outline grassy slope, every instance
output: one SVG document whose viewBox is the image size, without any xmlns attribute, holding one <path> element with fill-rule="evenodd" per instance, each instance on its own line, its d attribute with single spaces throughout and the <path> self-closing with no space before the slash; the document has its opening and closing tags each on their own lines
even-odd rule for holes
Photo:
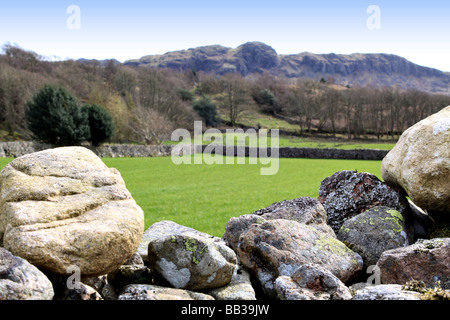
<svg viewBox="0 0 450 320">
<path fill-rule="evenodd" d="M 395 143 L 391 141 L 376 140 L 373 136 L 372 139 L 358 140 L 348 140 L 341 135 L 336 135 L 341 138 L 314 138 L 314 136 L 308 137 L 281 135 L 279 138 L 279 147 L 286 147 L 311 148 L 325 148 L 348 149 L 373 149 L 390 150 L 394 147 Z M 299 126 L 263 113 L 259 112 L 255 106 L 247 106 L 247 110 L 239 117 L 239 123 L 243 124 L 248 127 L 267 129 L 278 129 L 290 132 L 296 132 L 299 130 Z M 225 110 L 219 108 L 218 112 L 223 121 L 228 121 L 229 118 Z M 195 142 L 209 145 L 212 141 L 203 139 L 204 140 Z M 176 144 L 179 142 L 167 141 L 164 144 Z M 236 134 L 239 138 L 238 139 L 242 139 L 242 135 Z M 226 143 L 224 134 L 223 142 Z M 270 138 L 270 131 L 268 134 Z"/>
</svg>

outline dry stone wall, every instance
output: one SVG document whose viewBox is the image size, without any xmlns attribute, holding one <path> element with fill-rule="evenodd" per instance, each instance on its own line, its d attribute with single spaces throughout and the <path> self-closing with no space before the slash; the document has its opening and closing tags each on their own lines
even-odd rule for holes
<svg viewBox="0 0 450 320">
<path fill-rule="evenodd" d="M 436 200 L 421 208 L 405 197 L 420 198 L 416 193 L 395 179 L 382 182 L 366 172 L 342 171 L 322 180 L 318 199 L 304 197 L 275 203 L 265 208 L 228 220 L 223 238 L 217 238 L 171 221 L 159 221 L 144 231 L 144 214 L 127 189 L 118 171 L 107 167 L 98 156 L 157 156 L 169 153 L 172 147 L 104 146 L 95 152 L 83 147 L 54 148 L 30 142 L 28 143 L 1 143 L 1 155 L 17 157 L 0 171 L 0 300 L 214 300 L 268 300 L 391 300 L 450 299 L 450 236 L 433 236 L 433 229 L 450 224 L 450 214 L 448 210 L 449 188 L 440 188 L 448 179 L 447 171 L 436 170 L 427 174 L 427 192 L 440 193 Z M 437 129 L 440 139 L 427 146 L 429 156 L 444 155 L 439 163 L 447 163 L 449 128 L 445 119 L 439 127 L 432 121 L 420 123 Z M 400 164 L 392 163 L 384 167 L 383 176 L 390 177 L 395 175 Z M 417 158 L 417 171 L 426 165 L 427 159 Z M 420 140 L 411 139 L 409 149 L 413 149 Z M 387 159 L 409 156 L 401 154 Z M 438 118 L 449 118 L 442 112 Z"/>
<path fill-rule="evenodd" d="M 324 159 L 382 160 L 389 151 L 384 150 L 368 149 L 360 149 L 350 150 L 322 148 L 309 148 L 279 147 L 278 152 L 280 158 L 301 158 Z M 100 157 L 147 157 L 170 156 L 174 145 L 143 145 L 121 144 L 113 144 L 111 145 L 104 145 L 97 147 L 87 147 Z M 0 142 L 0 157 L 19 157 L 27 154 L 52 148 L 51 145 L 30 141 L 19 142 Z M 244 147 L 228 147 L 224 146 L 220 149 L 223 155 L 229 154 L 236 155 L 242 152 L 243 155 L 248 156 L 254 155 L 261 156 L 266 155 L 266 150 L 263 154 L 258 148 Z M 198 153 L 204 151 L 208 145 L 203 145 L 196 148 Z M 189 151 L 193 152 L 195 146 L 190 144 Z M 267 151 L 267 156 L 272 156 L 270 147 Z"/>
</svg>

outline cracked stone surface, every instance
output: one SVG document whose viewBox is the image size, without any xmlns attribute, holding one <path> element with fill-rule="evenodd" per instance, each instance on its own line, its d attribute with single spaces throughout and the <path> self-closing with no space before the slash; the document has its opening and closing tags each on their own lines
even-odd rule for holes
<svg viewBox="0 0 450 320">
<path fill-rule="evenodd" d="M 142 209 L 138 206 L 127 189 L 119 172 L 115 169 L 109 168 L 91 151 L 82 147 L 63 147 L 29 154 L 11 161 L 0 173 L 0 238 L 5 248 L 40 268 L 57 274 L 66 275 L 69 266 L 77 266 L 82 274 L 92 276 L 105 274 L 116 269 L 135 253 L 144 231 L 144 217 Z"/>
</svg>

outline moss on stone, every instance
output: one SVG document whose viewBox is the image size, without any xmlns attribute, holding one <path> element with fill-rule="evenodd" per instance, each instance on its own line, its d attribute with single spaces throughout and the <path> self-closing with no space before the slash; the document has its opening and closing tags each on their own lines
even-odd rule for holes
<svg viewBox="0 0 450 320">
<path fill-rule="evenodd" d="M 199 244 L 197 244 L 197 240 L 192 238 L 190 238 L 185 240 L 185 246 L 186 250 L 191 252 L 193 253 L 192 258 L 192 262 L 196 264 L 198 264 L 205 253 L 208 252 L 206 244 L 200 248 Z"/>
<path fill-rule="evenodd" d="M 404 217 L 403 216 L 399 211 L 392 209 L 387 210 L 385 211 L 390 214 L 392 217 L 396 217 L 397 218 L 401 221 L 404 221 Z"/>
<path fill-rule="evenodd" d="M 398 233 L 405 230 L 404 229 L 402 223 L 404 219 L 400 212 L 396 211 L 398 210 L 390 209 L 391 210 L 386 210 L 386 213 L 389 213 L 391 217 L 381 218 L 379 218 L 385 221 L 392 221 L 394 224 L 393 231 L 397 232 Z"/>
<path fill-rule="evenodd" d="M 317 247 L 318 245 L 319 250 L 326 251 L 330 251 L 334 254 L 341 256 L 345 256 L 352 252 L 346 245 L 337 239 L 329 237 L 323 236 L 319 236 L 319 237 L 316 241 Z"/>
<path fill-rule="evenodd" d="M 427 287 L 423 281 L 419 280 L 411 280 L 402 286 L 402 290 L 413 291 L 417 292 L 421 294 L 421 300 L 450 300 L 450 293 L 442 288 L 439 280 L 435 283 L 433 288 Z"/>
<path fill-rule="evenodd" d="M 261 217 L 258 217 L 254 223 L 257 224 L 261 224 L 265 222 L 267 220 Z"/>
<path fill-rule="evenodd" d="M 450 223 L 442 223 L 435 225 L 430 235 L 430 238 L 450 238 Z"/>
</svg>

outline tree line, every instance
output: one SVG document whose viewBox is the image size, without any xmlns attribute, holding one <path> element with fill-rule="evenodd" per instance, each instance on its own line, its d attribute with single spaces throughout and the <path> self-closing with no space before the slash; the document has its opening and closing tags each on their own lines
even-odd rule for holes
<svg viewBox="0 0 450 320">
<path fill-rule="evenodd" d="M 378 138 L 395 138 L 411 125 L 450 104 L 450 96 L 432 94 L 415 90 L 402 90 L 395 88 L 347 87 L 334 84 L 332 79 L 296 79 L 278 78 L 266 73 L 249 75 L 245 78 L 235 73 L 229 73 L 221 76 L 188 70 L 181 71 L 125 66 L 113 60 L 101 61 L 65 61 L 51 62 L 33 52 L 6 44 L 0 57 L 0 129 L 4 134 L 0 138 L 9 140 L 38 138 L 31 128 L 29 107 L 46 85 L 65 91 L 77 100 L 80 111 L 85 106 L 101 106 L 111 118 L 113 132 L 101 141 L 159 144 L 170 138 L 170 133 L 177 128 L 192 129 L 194 120 L 203 120 L 206 126 L 222 127 L 244 125 L 242 115 L 249 112 L 265 114 L 271 117 L 281 118 L 296 125 L 296 134 L 325 133 L 350 139 L 371 136 Z M 30 117 L 38 117 L 39 112 Z"/>
</svg>

